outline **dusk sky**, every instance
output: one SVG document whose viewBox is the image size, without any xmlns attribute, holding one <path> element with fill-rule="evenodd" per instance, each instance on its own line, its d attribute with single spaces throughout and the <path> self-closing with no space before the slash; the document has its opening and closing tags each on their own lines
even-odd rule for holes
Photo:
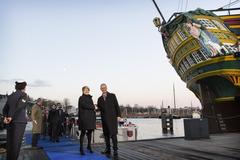
<svg viewBox="0 0 240 160">
<path fill-rule="evenodd" d="M 85 85 L 89 86 L 95 102 L 100 94 L 99 85 L 104 82 L 109 85 L 109 92 L 114 92 L 117 96 L 120 104 L 124 104 L 154 105 L 159 107 L 163 100 L 164 106 L 169 105 L 173 106 L 173 83 L 175 83 L 176 93 L 176 101 L 178 107 L 190 106 L 192 100 L 193 106 L 201 106 L 195 95 L 186 88 L 186 84 L 182 81 L 168 61 L 162 43 L 160 34 L 154 26 L 152 21 L 158 14 L 151 0 L 37 0 L 0 0 L 0 36 L 0 94 L 11 93 L 14 89 L 14 82 L 17 80 L 26 80 L 29 84 L 26 92 L 33 98 L 42 97 L 61 101 L 65 98 L 69 98 L 72 105 L 76 105 L 79 96 L 82 94 L 81 87 Z M 230 2 L 228 0 L 156 0 L 167 20 L 173 12 L 179 11 L 192 10 L 197 8 L 212 9 L 216 9 Z"/>
</svg>

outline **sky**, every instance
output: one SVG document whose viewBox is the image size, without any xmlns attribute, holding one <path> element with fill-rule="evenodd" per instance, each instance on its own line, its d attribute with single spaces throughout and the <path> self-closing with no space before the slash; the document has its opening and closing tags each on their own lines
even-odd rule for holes
<svg viewBox="0 0 240 160">
<path fill-rule="evenodd" d="M 145 106 L 152 105 L 159 107 L 163 102 L 165 107 L 168 105 L 173 106 L 173 85 L 175 83 L 177 107 L 181 107 L 193 105 L 194 107 L 201 106 L 199 101 L 192 92 L 187 89 L 185 83 L 179 77 L 167 59 L 161 40 L 161 36 L 152 23 L 154 17 L 159 16 L 151 0 L 50 0 L 0 0 L 0 94 L 11 93 L 14 89 L 14 82 L 17 80 L 24 80 L 28 82 L 27 92 L 31 97 L 36 98 L 41 97 L 61 101 L 65 98 L 69 98 L 72 105 L 76 106 L 79 97 L 82 93 L 80 88 L 85 85 L 89 86 L 95 102 L 101 94 L 98 86 L 102 83 L 107 83 L 110 92 L 116 93 L 119 103 L 124 105 L 128 104 L 132 105 L 137 104 Z M 173 12 L 193 10 L 199 7 L 207 9 L 215 9 L 227 4 L 230 0 L 211 0 L 211 4 L 206 0 L 156 0 L 166 19 L 170 17 Z"/>
</svg>

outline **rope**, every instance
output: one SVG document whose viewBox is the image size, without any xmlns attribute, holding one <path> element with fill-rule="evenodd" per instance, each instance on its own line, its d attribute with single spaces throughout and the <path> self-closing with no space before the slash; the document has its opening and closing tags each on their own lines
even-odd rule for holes
<svg viewBox="0 0 240 160">
<path fill-rule="evenodd" d="M 236 115 L 238 116 L 234 116 L 224 117 L 222 118 L 223 120 L 234 119 L 240 118 L 240 115 Z M 220 119 L 218 117 L 212 116 L 204 116 L 204 118 L 215 119 Z"/>
<path fill-rule="evenodd" d="M 180 11 L 182 11 L 183 5 L 183 0 L 181 0 L 181 5 L 180 3 L 181 8 L 180 6 Z"/>
<path fill-rule="evenodd" d="M 240 115 L 236 115 L 238 116 L 235 116 L 225 117 L 221 119 L 227 119 L 225 120 L 230 119 L 235 119 L 240 118 Z"/>
<path fill-rule="evenodd" d="M 227 7 L 228 8 L 229 8 L 234 5 L 240 2 L 240 0 L 236 0 L 232 2 L 231 0 L 230 0 L 229 4 L 225 5 L 221 7 L 219 7 L 223 9 Z"/>
<path fill-rule="evenodd" d="M 177 12 L 179 12 L 180 6 L 180 1 L 182 0 L 178 0 L 178 5 Z"/>
<path fill-rule="evenodd" d="M 188 5 L 188 0 L 186 0 L 185 11 L 186 13 Z"/>
</svg>

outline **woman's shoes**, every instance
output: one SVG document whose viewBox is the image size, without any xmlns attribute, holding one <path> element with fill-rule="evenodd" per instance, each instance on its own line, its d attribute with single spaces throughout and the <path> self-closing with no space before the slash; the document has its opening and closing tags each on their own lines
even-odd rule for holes
<svg viewBox="0 0 240 160">
<path fill-rule="evenodd" d="M 88 149 L 90 153 L 94 153 L 90 145 L 89 147 L 88 145 L 87 149 Z"/>
<path fill-rule="evenodd" d="M 94 153 L 90 145 L 89 147 L 88 145 L 87 149 L 90 153 Z M 80 153 L 81 155 L 85 155 L 84 151 L 81 147 L 80 149 Z"/>
<path fill-rule="evenodd" d="M 85 155 L 84 151 L 82 150 L 84 149 L 80 149 L 80 153 L 81 155 Z"/>
</svg>

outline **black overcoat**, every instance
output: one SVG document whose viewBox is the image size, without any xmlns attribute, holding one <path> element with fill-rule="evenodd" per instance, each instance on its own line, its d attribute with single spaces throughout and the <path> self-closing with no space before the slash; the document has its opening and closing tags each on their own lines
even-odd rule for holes
<svg viewBox="0 0 240 160">
<path fill-rule="evenodd" d="M 95 107 L 93 102 L 92 97 L 91 95 L 84 95 L 84 94 L 79 98 L 78 105 L 78 120 L 79 130 L 95 129 L 96 127 L 96 118 Z"/>
<path fill-rule="evenodd" d="M 118 131 L 118 124 L 117 117 L 121 117 L 120 109 L 118 103 L 117 99 L 115 95 L 116 94 L 108 93 L 107 94 L 106 100 L 104 100 L 103 96 L 99 97 L 97 102 L 98 110 L 100 111 L 101 115 L 103 130 L 104 134 L 110 135 L 117 135 Z"/>
</svg>

